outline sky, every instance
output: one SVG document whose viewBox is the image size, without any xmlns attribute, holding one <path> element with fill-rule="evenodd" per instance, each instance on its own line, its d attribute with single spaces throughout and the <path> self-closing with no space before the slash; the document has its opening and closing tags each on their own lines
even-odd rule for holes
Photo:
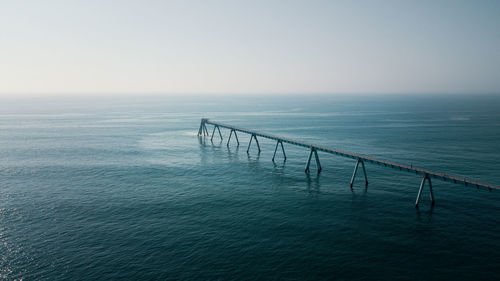
<svg viewBox="0 0 500 281">
<path fill-rule="evenodd" d="M 470 93 L 500 93 L 500 1 L 473 0 L 467 1 L 454 0 L 412 1 L 403 0 L 369 1 L 272 1 L 223 1 L 85 0 L 33 0 L 0 0 L 0 96 L 33 95 L 170 94 L 202 94 L 206 93 L 247 94 L 285 94 L 302 93 L 353 94 L 390 93 L 399 94 Z"/>
</svg>

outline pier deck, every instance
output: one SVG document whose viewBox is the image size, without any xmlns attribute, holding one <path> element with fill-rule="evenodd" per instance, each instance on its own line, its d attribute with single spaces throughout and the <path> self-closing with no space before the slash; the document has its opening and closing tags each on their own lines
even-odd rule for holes
<svg viewBox="0 0 500 281">
<path fill-rule="evenodd" d="M 314 152 L 318 168 L 319 173 L 321 168 L 317 154 L 317 151 L 323 152 L 357 160 L 356 166 L 351 183 L 351 188 L 359 163 L 362 164 L 365 175 L 366 184 L 368 184 L 365 171 L 364 162 L 372 163 L 386 167 L 414 173 L 423 176 L 421 185 L 415 206 L 418 206 L 419 197 L 426 179 L 428 181 L 431 193 L 431 199 L 433 203 L 432 186 L 430 179 L 439 179 L 448 182 L 470 186 L 486 188 L 490 190 L 495 189 L 500 190 L 500 186 L 490 184 L 472 180 L 462 177 L 450 175 L 444 173 L 416 167 L 389 161 L 383 160 L 360 154 L 340 150 L 328 147 L 316 145 L 274 135 L 252 130 L 242 128 L 224 123 L 211 121 L 209 119 L 203 118 L 200 125 L 198 135 L 209 135 L 206 125 L 213 125 L 212 140 L 216 129 L 217 129 L 222 140 L 221 128 L 225 128 L 231 130 L 230 138 L 234 131 L 236 139 L 237 137 L 236 132 L 245 133 L 251 135 L 249 149 L 253 137 L 255 139 L 260 153 L 260 147 L 256 137 L 260 137 L 277 141 L 276 149 L 279 143 L 286 143 L 311 149 L 305 172 L 309 172 L 309 166 L 311 158 Z"/>
</svg>

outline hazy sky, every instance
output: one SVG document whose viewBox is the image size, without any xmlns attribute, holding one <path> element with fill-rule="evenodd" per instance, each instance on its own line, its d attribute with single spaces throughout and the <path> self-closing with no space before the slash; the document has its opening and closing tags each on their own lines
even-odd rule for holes
<svg viewBox="0 0 500 281">
<path fill-rule="evenodd" d="M 500 1 L 403 1 L 255 1 L 186 1 L 65 0 L 57 1 L 0 0 L 0 94 L 13 96 L 22 93 L 57 94 L 138 93 L 500 93 Z"/>
</svg>

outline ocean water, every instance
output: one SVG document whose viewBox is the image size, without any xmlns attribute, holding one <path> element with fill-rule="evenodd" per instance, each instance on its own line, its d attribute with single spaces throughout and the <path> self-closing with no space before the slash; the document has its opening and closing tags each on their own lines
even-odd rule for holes
<svg viewBox="0 0 500 281">
<path fill-rule="evenodd" d="M 355 161 L 319 152 L 323 172 L 318 176 L 313 162 L 310 176 L 303 172 L 308 153 L 306 149 L 285 144 L 287 162 L 278 151 L 275 164 L 271 160 L 275 143 L 260 138 L 262 152 L 258 154 L 255 145 L 246 153 L 249 137 L 239 133 L 240 147 L 234 140 L 227 146 L 228 131 L 222 130 L 224 140 L 197 137 L 200 119 L 204 117 L 234 125 L 424 168 L 428 168 L 493 184 L 500 185 L 500 96 L 405 96 L 334 97 L 306 96 L 266 96 L 54 98 L 2 98 L 0 105 L 0 280 L 88 280 L 133 279 L 210 280 L 256 279 L 325 280 L 495 280 L 500 272 L 497 262 L 500 257 L 500 193 L 433 180 L 436 205 L 432 208 L 425 188 L 419 210 L 413 207 L 421 177 L 367 163 L 369 187 L 364 189 L 362 173 L 358 174 L 353 190 L 348 187 Z"/>
</svg>

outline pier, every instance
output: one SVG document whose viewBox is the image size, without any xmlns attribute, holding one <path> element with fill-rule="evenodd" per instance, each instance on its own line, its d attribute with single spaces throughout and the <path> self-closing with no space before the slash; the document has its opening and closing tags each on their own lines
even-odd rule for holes
<svg viewBox="0 0 500 281">
<path fill-rule="evenodd" d="M 314 156 L 318 174 L 322 171 L 318 152 L 322 152 L 348 158 L 355 159 L 356 162 L 350 183 L 351 190 L 360 165 L 363 171 L 365 182 L 365 188 L 369 185 L 366 170 L 365 163 L 371 163 L 398 170 L 414 173 L 422 176 L 421 182 L 415 202 L 415 207 L 418 208 L 420 197 L 427 181 L 429 189 L 431 204 L 434 205 L 435 201 L 432 189 L 432 183 L 431 179 L 438 179 L 447 182 L 480 188 L 486 188 L 491 191 L 493 189 L 500 190 L 500 186 L 485 183 L 471 180 L 466 178 L 446 174 L 430 170 L 383 160 L 360 154 L 343 151 L 328 147 L 320 146 L 286 138 L 265 133 L 246 129 L 218 122 L 211 121 L 202 117 L 198 133 L 199 136 L 210 136 L 212 141 L 217 131 L 221 141 L 223 138 L 220 128 L 224 128 L 230 130 L 227 146 L 229 146 L 233 134 L 238 146 L 240 143 L 237 134 L 239 132 L 250 135 L 250 139 L 246 153 L 249 153 L 253 139 L 259 153 L 261 152 L 260 145 L 257 137 L 273 140 L 276 144 L 272 160 L 274 162 L 279 145 L 283 153 L 284 160 L 287 160 L 283 143 L 287 143 L 293 145 L 309 149 L 310 153 L 305 168 L 305 172 L 310 174 L 310 166 L 313 155 Z M 208 130 L 207 125 L 213 125 L 211 136 Z"/>
</svg>

